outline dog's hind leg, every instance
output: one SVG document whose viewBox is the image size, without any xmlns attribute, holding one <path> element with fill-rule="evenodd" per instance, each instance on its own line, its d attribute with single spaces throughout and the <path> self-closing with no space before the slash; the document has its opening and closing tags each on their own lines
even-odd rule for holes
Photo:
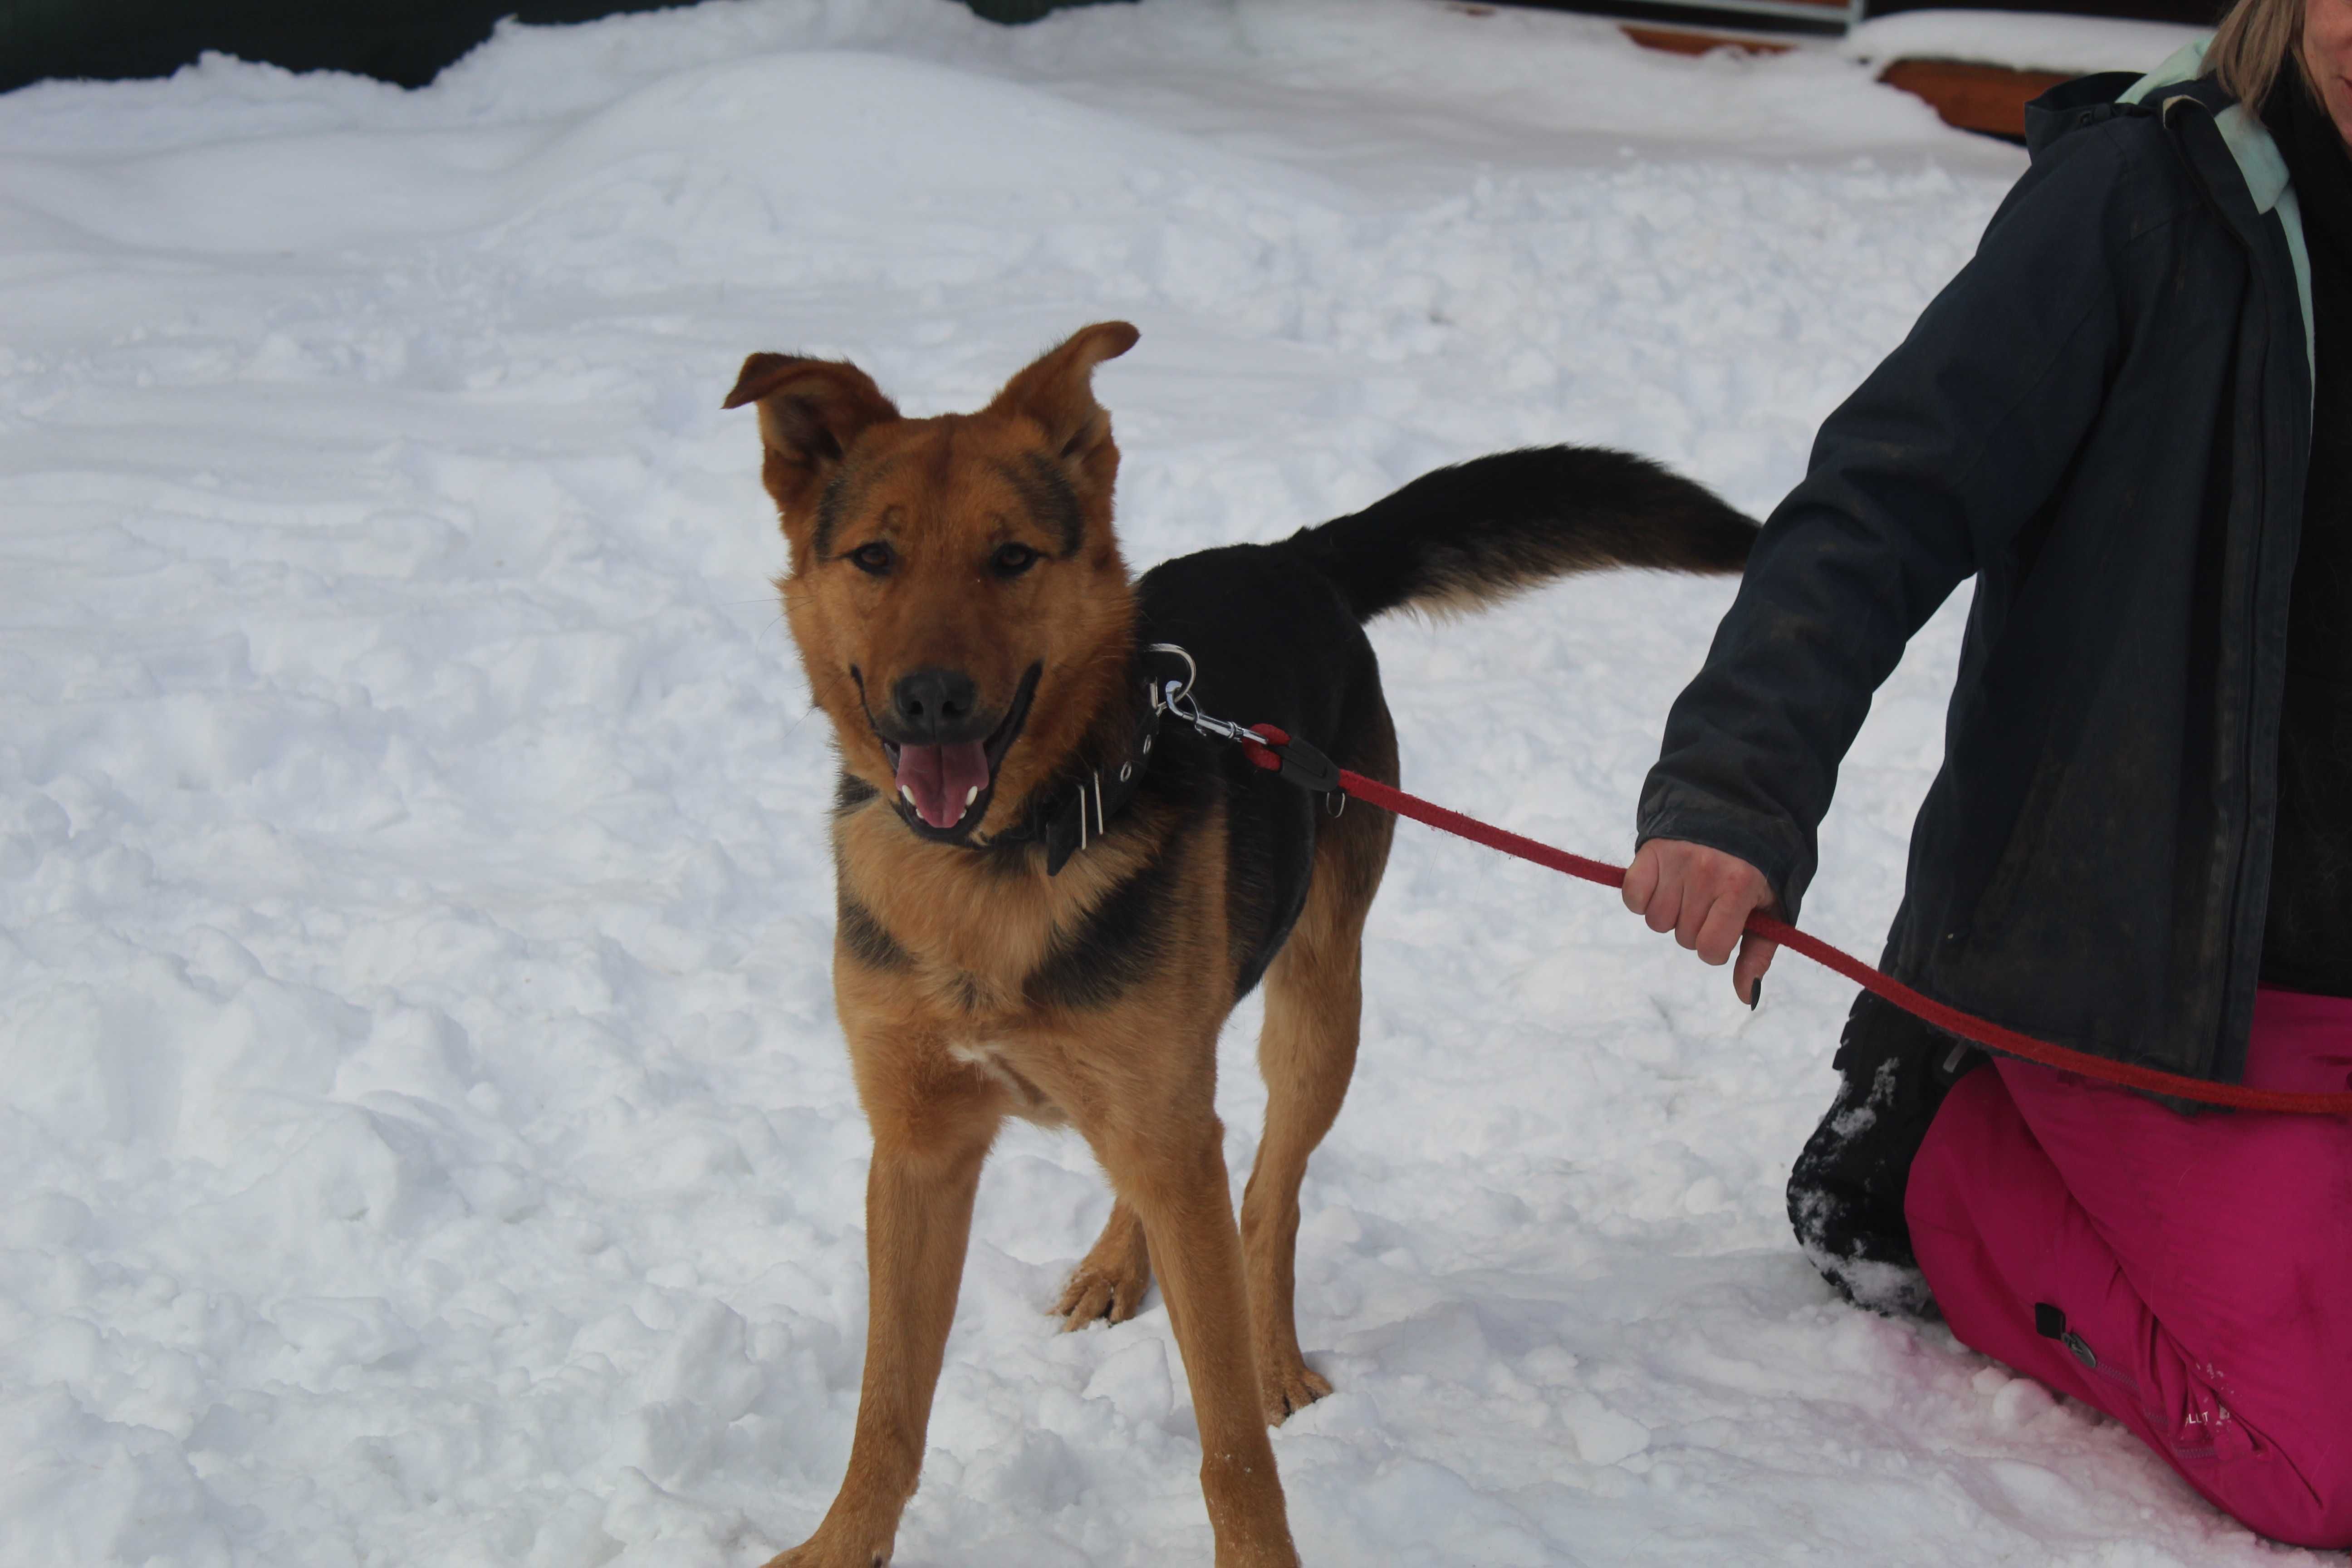
<svg viewBox="0 0 2352 1568">
<path fill-rule="evenodd" d="M 1244 1194 L 1241 1221 L 1255 1364 L 1265 1420 L 1275 1425 L 1331 1390 L 1328 1382 L 1306 1365 L 1297 1340 L 1295 1317 L 1295 1247 L 1300 1219 L 1299 1193 L 1310 1156 L 1336 1119 L 1350 1081 L 1360 1037 L 1363 923 L 1385 866 L 1394 820 L 1389 814 L 1358 805 L 1322 827 L 1309 898 L 1287 942 L 1267 970 L 1259 1061 L 1269 1093 L 1264 1132 Z M 1382 710 L 1370 773 L 1395 778 L 1393 736 Z"/>
<path fill-rule="evenodd" d="M 1116 1201 L 1107 1225 L 1089 1252 L 1074 1271 L 1054 1312 L 1064 1318 L 1066 1331 L 1075 1331 L 1100 1319 L 1117 1324 L 1136 1315 L 1151 1281 L 1149 1251 L 1141 1221 L 1124 1198 Z"/>
</svg>

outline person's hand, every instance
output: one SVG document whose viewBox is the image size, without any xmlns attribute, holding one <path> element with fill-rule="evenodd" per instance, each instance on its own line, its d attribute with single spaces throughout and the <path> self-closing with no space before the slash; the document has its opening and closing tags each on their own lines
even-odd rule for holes
<svg viewBox="0 0 2352 1568">
<path fill-rule="evenodd" d="M 1752 1007 L 1760 993 L 1760 981 L 1778 950 L 1778 943 L 1742 934 L 1748 917 L 1759 909 L 1776 913 L 1776 900 L 1763 873 L 1736 856 L 1688 842 L 1654 837 L 1642 845 L 1628 869 L 1622 891 L 1625 906 L 1658 932 L 1673 931 L 1681 947 L 1695 951 L 1708 965 L 1723 965 L 1738 945 L 1738 957 L 1731 976 L 1736 996 Z"/>
</svg>

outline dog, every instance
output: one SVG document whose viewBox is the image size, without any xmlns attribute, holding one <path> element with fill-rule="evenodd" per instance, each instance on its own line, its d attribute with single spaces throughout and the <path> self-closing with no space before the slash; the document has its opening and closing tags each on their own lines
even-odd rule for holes
<svg viewBox="0 0 2352 1568">
<path fill-rule="evenodd" d="M 1697 485 L 1628 454 L 1576 447 L 1513 451 L 1429 473 L 1368 509 L 1271 544 L 1210 548 L 1129 577 L 1112 524 L 1118 453 L 1091 373 L 1139 341 L 1128 323 L 1091 324 L 1019 372 L 979 413 L 909 420 L 852 363 L 752 353 L 724 405 L 757 405 L 764 486 L 778 509 L 790 562 L 777 586 L 814 699 L 831 721 L 841 763 L 831 818 L 838 903 L 833 972 L 837 1007 L 875 1145 L 866 1203 L 871 1322 L 847 1477 L 814 1536 L 769 1568 L 879 1568 L 917 1480 L 983 1161 L 1006 1116 L 1076 1128 L 1111 1180 L 1114 1209 L 1055 1309 L 1070 1327 L 1131 1317 L 1158 1276 L 1199 1417 L 1202 1483 L 1221 1568 L 1297 1563 L 1267 1428 L 1330 1390 L 1301 1356 L 1292 1312 L 1299 1191 L 1309 1157 L 1340 1110 L 1358 1051 L 1361 932 L 1388 855 L 1393 819 L 1367 805 L 1337 813 L 1179 715 L 1273 723 L 1367 776 L 1395 782 L 1398 746 L 1364 622 L 1394 610 L 1465 610 L 1564 574 L 1616 566 L 1732 574 L 1742 568 L 1757 526 Z M 1235 1226 L 1214 1102 L 1216 1039 L 1231 1008 L 1262 981 L 1267 993 L 1258 1056 L 1269 1093 L 1264 1135 Z"/>
</svg>

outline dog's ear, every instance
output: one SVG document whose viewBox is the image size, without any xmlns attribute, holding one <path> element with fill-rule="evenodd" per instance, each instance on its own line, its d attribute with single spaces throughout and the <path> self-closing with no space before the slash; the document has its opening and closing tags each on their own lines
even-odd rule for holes
<svg viewBox="0 0 2352 1568">
<path fill-rule="evenodd" d="M 756 401 L 764 448 L 762 480 L 779 508 L 786 533 L 797 544 L 807 539 L 821 488 L 859 435 L 873 426 L 899 419 L 899 412 L 865 373 L 849 363 L 761 353 L 750 355 L 722 406 L 730 410 Z"/>
<path fill-rule="evenodd" d="M 1089 324 L 1013 377 L 985 412 L 1027 417 L 1044 429 L 1049 455 L 1066 471 L 1084 500 L 1098 504 L 1108 500 L 1116 475 L 1118 453 L 1111 441 L 1110 418 L 1093 395 L 1089 378 L 1100 362 L 1124 354 L 1139 340 L 1139 329 L 1122 321 Z"/>
</svg>

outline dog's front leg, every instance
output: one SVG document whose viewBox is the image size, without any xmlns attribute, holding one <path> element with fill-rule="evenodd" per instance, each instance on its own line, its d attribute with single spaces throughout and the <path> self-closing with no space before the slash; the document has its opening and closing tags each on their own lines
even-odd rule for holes
<svg viewBox="0 0 2352 1568">
<path fill-rule="evenodd" d="M 1003 1113 L 996 1095 L 986 1087 L 955 1080 L 922 1082 L 916 1072 L 890 1073 L 893 1081 L 877 1086 L 863 1069 L 859 1076 L 876 1140 L 866 1200 L 869 1324 L 861 1398 L 845 1479 L 824 1521 L 807 1542 L 772 1560 L 767 1568 L 876 1568 L 890 1560 L 899 1517 L 917 1487 L 929 1412 L 955 1309 L 981 1169 Z"/>
<path fill-rule="evenodd" d="M 1297 1558 L 1288 1531 L 1286 1506 L 1260 1403 L 1239 1242 L 1222 1148 L 1222 1131 L 1213 1114 L 1191 1129 L 1163 1123 L 1135 1134 L 1112 1133 L 1097 1141 L 1115 1185 L 1142 1220 L 1193 1398 L 1202 1450 L 1202 1487 L 1214 1533 L 1216 1568 L 1296 1568 Z"/>
</svg>

